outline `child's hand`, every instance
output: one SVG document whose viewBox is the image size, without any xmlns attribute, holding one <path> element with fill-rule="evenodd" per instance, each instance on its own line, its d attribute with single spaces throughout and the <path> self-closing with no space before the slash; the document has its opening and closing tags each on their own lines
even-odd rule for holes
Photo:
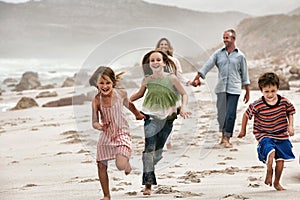
<svg viewBox="0 0 300 200">
<path fill-rule="evenodd" d="M 107 130 L 110 124 L 110 122 L 107 122 L 100 124 L 101 128 L 100 130 L 105 131 Z"/>
<path fill-rule="evenodd" d="M 201 86 L 201 83 L 199 79 L 194 79 L 191 84 L 191 85 L 195 87 L 200 86 Z"/>
<path fill-rule="evenodd" d="M 146 116 L 139 112 L 136 116 L 136 120 L 141 120 L 146 119 Z"/>
<path fill-rule="evenodd" d="M 187 111 L 185 111 L 185 108 L 184 110 L 183 105 L 180 110 L 180 113 L 179 113 L 181 117 L 183 117 L 185 119 L 189 117 L 192 113 Z"/>
<path fill-rule="evenodd" d="M 241 138 L 243 138 L 246 134 L 246 132 L 244 131 L 240 131 L 239 135 L 236 137 Z"/>
<path fill-rule="evenodd" d="M 294 130 L 293 126 L 289 125 L 287 128 L 288 132 L 290 136 L 294 136 Z"/>
</svg>

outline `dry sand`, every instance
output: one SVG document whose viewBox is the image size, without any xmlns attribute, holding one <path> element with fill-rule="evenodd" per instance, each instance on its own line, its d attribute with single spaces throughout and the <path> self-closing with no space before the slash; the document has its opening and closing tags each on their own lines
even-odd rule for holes
<svg viewBox="0 0 300 200">
<path fill-rule="evenodd" d="M 217 130 L 214 101 L 208 88 L 204 85 L 199 88 L 189 88 L 190 100 L 189 109 L 194 113 L 189 120 L 176 119 L 171 149 L 164 152 L 164 157 L 156 167 L 156 173 L 159 185 L 153 188 L 153 194 L 146 197 L 142 195 L 143 186 L 141 185 L 142 167 L 141 155 L 143 148 L 143 127 L 141 121 L 135 121 L 132 115 L 128 114 L 128 119 L 130 123 L 133 137 L 133 153 L 131 161 L 133 168 L 132 174 L 126 176 L 116 169 L 113 160 L 109 164 L 109 174 L 112 199 L 118 200 L 131 199 L 135 200 L 144 199 L 161 199 L 165 200 L 178 198 L 191 199 L 299 199 L 300 193 L 300 172 L 299 168 L 300 140 L 299 110 L 300 106 L 300 93 L 293 91 L 279 91 L 293 102 L 297 110 L 295 117 L 295 136 L 291 139 L 294 147 L 293 151 L 297 159 L 286 163 L 282 177 L 282 185 L 288 190 L 284 191 L 278 191 L 264 184 L 265 166 L 257 159 L 256 148 L 256 142 L 251 132 L 252 120 L 248 125 L 248 135 L 243 139 L 236 139 L 241 121 L 241 116 L 246 108 L 242 101 L 239 102 L 238 115 L 234 137 L 232 138 L 233 148 L 227 150 L 218 144 L 220 134 Z M 0 116 L 0 167 L 1 171 L 0 180 L 1 184 L 0 193 L 0 200 L 23 199 L 64 200 L 99 199 L 103 196 L 98 178 L 94 154 L 99 133 L 91 129 L 90 122 L 90 102 L 86 102 L 86 104 L 74 107 L 70 106 L 51 108 L 38 107 L 22 110 L 2 112 Z M 16 103 L 23 96 L 36 96 L 40 91 L 31 90 L 18 94 L 14 92 L 6 92 L 2 94 L 1 104 Z M 40 105 L 51 100 L 67 96 L 72 93 L 73 88 L 55 88 L 60 97 L 42 98 L 36 100 Z M 251 91 L 251 102 L 260 96 L 260 91 Z"/>
</svg>

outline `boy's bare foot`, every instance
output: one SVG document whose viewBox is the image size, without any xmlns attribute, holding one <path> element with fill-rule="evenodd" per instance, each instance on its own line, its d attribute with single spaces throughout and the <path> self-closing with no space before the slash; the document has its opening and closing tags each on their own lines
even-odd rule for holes
<svg viewBox="0 0 300 200">
<path fill-rule="evenodd" d="M 267 171 L 265 181 L 266 186 L 267 185 L 272 186 L 272 179 L 273 173 L 273 169 L 267 169 Z"/>
<path fill-rule="evenodd" d="M 129 162 L 125 170 L 125 175 L 129 175 L 132 169 L 130 164 Z"/>
<path fill-rule="evenodd" d="M 144 195 L 151 195 L 151 185 L 146 184 L 143 194 Z"/>
<path fill-rule="evenodd" d="M 110 197 L 105 197 L 103 198 L 99 200 L 110 200 Z"/>
<path fill-rule="evenodd" d="M 274 188 L 279 191 L 283 190 L 287 190 L 286 189 L 282 187 L 279 183 L 277 184 L 274 183 Z"/>
</svg>

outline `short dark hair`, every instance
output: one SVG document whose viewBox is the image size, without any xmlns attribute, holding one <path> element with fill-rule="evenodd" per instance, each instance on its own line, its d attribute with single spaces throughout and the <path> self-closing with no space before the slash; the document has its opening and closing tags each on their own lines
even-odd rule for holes
<svg viewBox="0 0 300 200">
<path fill-rule="evenodd" d="M 261 91 L 262 91 L 262 88 L 270 85 L 277 86 L 278 89 L 280 85 L 280 81 L 278 75 L 272 72 L 268 72 L 263 74 L 259 77 L 258 81 L 258 85 Z"/>
</svg>

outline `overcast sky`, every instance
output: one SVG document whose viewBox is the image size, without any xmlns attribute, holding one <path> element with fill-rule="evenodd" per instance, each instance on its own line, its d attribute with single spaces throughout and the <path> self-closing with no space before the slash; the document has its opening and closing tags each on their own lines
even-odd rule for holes
<svg viewBox="0 0 300 200">
<path fill-rule="evenodd" d="M 288 13 L 296 8 L 300 7 L 300 0 L 229 0 L 231 1 L 225 0 L 144 0 L 144 1 L 152 3 L 168 5 L 191 9 L 200 11 L 213 12 L 236 11 L 243 12 L 252 15 L 266 15 L 284 13 Z M 29 0 L 0 0 L 1 1 L 16 3 L 21 2 L 25 2 Z"/>
</svg>

